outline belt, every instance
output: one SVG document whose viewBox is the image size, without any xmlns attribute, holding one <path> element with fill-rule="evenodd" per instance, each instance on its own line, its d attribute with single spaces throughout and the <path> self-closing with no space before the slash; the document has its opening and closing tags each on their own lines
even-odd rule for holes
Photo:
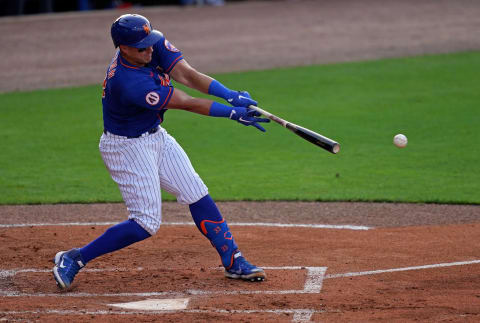
<svg viewBox="0 0 480 323">
<path fill-rule="evenodd" d="M 158 126 L 148 130 L 148 131 L 137 136 L 118 136 L 124 138 L 131 139 L 143 137 L 148 135 L 156 133 L 159 129 L 159 126 Z M 109 134 L 116 135 L 104 129 L 103 132 L 105 134 Z"/>
</svg>

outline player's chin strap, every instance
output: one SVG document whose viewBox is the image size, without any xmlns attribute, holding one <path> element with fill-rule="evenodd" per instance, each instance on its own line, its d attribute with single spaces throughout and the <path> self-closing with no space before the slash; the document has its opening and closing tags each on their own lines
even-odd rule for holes
<svg viewBox="0 0 480 323">
<path fill-rule="evenodd" d="M 229 229 L 227 224 L 223 218 L 222 221 L 217 221 L 205 220 L 201 221 L 200 226 L 201 232 L 210 240 L 211 244 L 215 247 L 221 258 L 223 266 L 228 270 L 233 265 L 234 255 L 238 250 L 236 249 L 238 248 Z"/>
</svg>

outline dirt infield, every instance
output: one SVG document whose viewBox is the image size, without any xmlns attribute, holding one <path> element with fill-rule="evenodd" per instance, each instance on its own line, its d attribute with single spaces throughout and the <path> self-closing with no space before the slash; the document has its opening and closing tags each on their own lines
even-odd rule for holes
<svg viewBox="0 0 480 323">
<path fill-rule="evenodd" d="M 68 207 L 63 205 L 39 207 L 44 211 L 36 213 L 36 207 L 0 207 L 1 214 L 11 214 L 1 221 L 11 223 L 0 226 L 0 256 L 2 267 L 0 271 L 0 318 L 8 320 L 47 321 L 117 321 L 208 322 L 215 321 L 266 322 L 411 321 L 477 321 L 480 317 L 480 274 L 479 208 L 475 206 L 457 206 L 413 205 L 418 222 L 447 222 L 451 224 L 411 226 L 405 221 L 403 226 L 373 227 L 372 223 L 396 223 L 392 216 L 409 207 L 401 204 L 384 205 L 389 212 L 368 213 L 373 210 L 368 203 L 291 203 L 291 212 L 286 212 L 288 202 L 281 202 L 255 224 L 238 212 L 225 212 L 240 247 L 251 261 L 265 267 L 268 277 L 264 283 L 252 283 L 233 281 L 224 277 L 216 253 L 188 219 L 188 211 L 172 203 L 165 204 L 165 222 L 155 237 L 92 261 L 77 277 L 72 290 L 62 293 L 57 290 L 51 272 L 51 259 L 58 250 L 82 245 L 100 235 L 107 227 L 105 220 L 114 222 L 124 215 L 121 205 L 95 205 L 76 207 L 81 213 L 63 213 Z M 111 305 L 153 299 L 180 299 L 189 302 L 185 309 L 161 311 L 123 309 Z M 220 203 L 220 209 L 227 210 L 242 209 L 246 204 L 240 203 Z M 333 212 L 336 224 L 325 225 L 322 221 L 329 212 Z M 15 214 L 22 214 L 22 224 L 15 222 Z M 110 212 L 99 211 L 107 207 L 113 213 L 111 218 L 104 215 Z M 277 212 L 283 216 L 277 219 L 273 212 Z M 358 224 L 347 226 L 351 219 Z M 470 216 L 459 219 L 455 215 Z"/>
<path fill-rule="evenodd" d="M 127 214 L 123 204 L 0 206 L 0 321 L 83 321 L 242 322 L 430 321 L 475 322 L 480 320 L 480 206 L 378 203 L 223 202 L 218 206 L 232 225 L 232 230 L 242 250 L 251 261 L 266 268 L 268 281 L 255 284 L 224 279 L 215 251 L 190 222 L 188 208 L 174 203 L 164 203 L 164 223 L 156 237 L 93 261 L 78 275 L 71 291 L 63 294 L 57 290 L 51 272 L 51 259 L 57 251 L 85 244 L 100 234 L 111 224 L 125 219 Z M 480 49 L 479 29 L 480 3 L 474 0 L 363 0 L 297 1 L 238 3 L 218 8 L 151 8 L 134 10 L 145 15 L 183 51 L 191 64 L 208 73 L 433 53 Z M 101 83 L 113 49 L 107 32 L 111 23 L 122 11 L 0 18 L 0 33 L 4 42 L 0 48 L 1 62 L 0 92 Z M 140 301 L 148 299 L 177 299 L 188 303 L 184 309 L 172 310 L 123 309 L 112 304 Z"/>
</svg>

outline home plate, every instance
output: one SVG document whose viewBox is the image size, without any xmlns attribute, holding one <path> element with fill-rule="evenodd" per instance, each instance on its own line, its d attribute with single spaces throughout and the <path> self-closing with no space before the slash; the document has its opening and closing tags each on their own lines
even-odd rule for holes
<svg viewBox="0 0 480 323">
<path fill-rule="evenodd" d="M 108 305 L 127 309 L 142 310 L 161 311 L 182 310 L 186 309 L 190 298 L 180 298 L 178 299 L 149 299 L 141 301 L 132 302 L 124 303 L 110 304 Z"/>
</svg>

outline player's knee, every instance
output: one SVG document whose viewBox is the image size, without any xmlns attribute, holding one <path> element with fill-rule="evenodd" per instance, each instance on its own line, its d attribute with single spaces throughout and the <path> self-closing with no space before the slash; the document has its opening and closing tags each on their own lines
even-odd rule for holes
<svg viewBox="0 0 480 323">
<path fill-rule="evenodd" d="M 132 215 L 128 218 L 132 219 L 140 226 L 152 236 L 156 234 L 159 229 L 161 224 L 161 220 L 154 217 L 142 214 L 143 215 Z"/>
<path fill-rule="evenodd" d="M 207 195 L 208 195 L 208 188 L 204 185 L 199 185 L 197 189 L 191 189 L 190 191 L 186 191 L 182 192 L 176 196 L 177 200 L 180 204 L 189 205 L 193 204 L 197 202 Z"/>
</svg>

